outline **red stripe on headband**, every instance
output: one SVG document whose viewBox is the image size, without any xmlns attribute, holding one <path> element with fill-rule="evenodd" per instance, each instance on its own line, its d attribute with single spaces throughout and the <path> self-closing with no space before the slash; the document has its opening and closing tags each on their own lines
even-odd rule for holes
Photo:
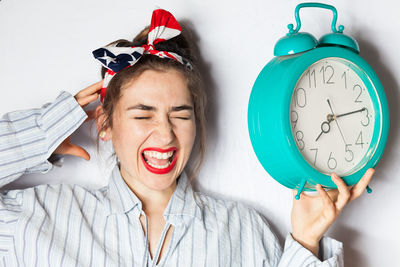
<svg viewBox="0 0 400 267">
<path fill-rule="evenodd" d="M 106 86 L 102 88 L 101 87 L 100 95 L 100 99 L 101 103 L 103 103 L 107 90 L 108 83 L 107 86 Z M 106 72 L 108 75 L 113 76 L 117 73 L 109 69 L 107 69 Z"/>
<path fill-rule="evenodd" d="M 111 70 L 112 69 L 107 69 L 106 72 L 111 75 L 113 75 L 117 73 Z"/>
<path fill-rule="evenodd" d="M 106 93 L 107 88 L 103 88 L 105 87 L 101 88 L 100 95 L 100 99 L 101 103 L 103 103 Z"/>
<path fill-rule="evenodd" d="M 153 11 L 150 28 L 149 27 L 149 32 L 150 32 L 155 28 L 159 26 L 163 26 L 177 30 L 182 31 L 181 27 L 173 15 L 169 12 L 165 10 L 161 9 L 158 9 Z"/>
<path fill-rule="evenodd" d="M 163 51 L 165 55 L 179 62 L 179 60 L 177 58 L 166 51 Z"/>
<path fill-rule="evenodd" d="M 155 44 L 159 42 L 163 42 L 167 40 L 162 38 L 158 38 L 152 43 Z"/>
</svg>

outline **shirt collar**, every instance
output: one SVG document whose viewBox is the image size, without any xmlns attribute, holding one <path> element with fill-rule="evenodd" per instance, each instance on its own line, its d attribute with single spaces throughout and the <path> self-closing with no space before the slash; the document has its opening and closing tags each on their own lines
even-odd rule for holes
<svg viewBox="0 0 400 267">
<path fill-rule="evenodd" d="M 178 183 L 176 188 L 163 214 L 166 221 L 174 220 L 176 221 L 183 220 L 187 223 L 187 219 L 196 218 L 201 221 L 202 217 L 202 213 L 198 203 L 199 199 L 196 202 L 195 196 L 188 177 L 185 171 L 183 171 L 178 179 Z"/>
<path fill-rule="evenodd" d="M 110 215 L 116 213 L 124 213 L 128 212 L 133 209 L 138 209 L 140 215 L 142 208 L 142 204 L 138 197 L 131 191 L 129 187 L 121 176 L 119 166 L 115 165 L 112 171 L 108 186 L 109 194 L 109 201 L 110 205 L 109 212 Z"/>
<path fill-rule="evenodd" d="M 187 172 L 183 171 L 177 181 L 177 186 L 163 214 L 166 221 L 173 224 L 181 222 L 186 222 L 192 218 L 202 219 L 202 213 L 198 203 L 197 202 L 193 191 L 186 173 Z M 116 213 L 126 213 L 131 211 L 138 216 L 143 212 L 142 208 L 142 204 L 139 199 L 132 191 L 121 176 L 119 167 L 117 164 L 113 170 L 108 184 L 110 206 L 109 215 Z"/>
</svg>

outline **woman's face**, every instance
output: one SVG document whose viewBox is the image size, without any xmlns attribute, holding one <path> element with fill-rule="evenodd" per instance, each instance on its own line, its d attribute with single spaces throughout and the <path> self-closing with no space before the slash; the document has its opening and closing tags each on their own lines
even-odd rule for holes
<svg viewBox="0 0 400 267">
<path fill-rule="evenodd" d="M 184 76 L 178 71 L 171 69 L 163 72 L 150 70 L 144 72 L 122 90 L 120 99 L 113 113 L 113 128 L 109 130 L 115 151 L 121 163 L 121 174 L 128 183 L 139 184 L 153 190 L 164 190 L 175 186 L 175 181 L 184 168 L 190 155 L 195 140 L 196 128 L 194 110 L 191 96 Z"/>
</svg>

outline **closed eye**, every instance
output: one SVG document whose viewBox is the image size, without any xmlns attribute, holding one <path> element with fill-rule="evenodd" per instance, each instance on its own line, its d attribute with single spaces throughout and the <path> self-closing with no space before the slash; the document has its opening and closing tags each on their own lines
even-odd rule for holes
<svg viewBox="0 0 400 267">
<path fill-rule="evenodd" d="M 136 119 L 140 119 L 138 120 L 145 119 L 149 119 L 152 117 L 133 117 Z M 173 117 L 176 118 L 184 120 L 188 120 L 191 118 L 189 117 L 190 118 L 186 117 Z"/>
</svg>

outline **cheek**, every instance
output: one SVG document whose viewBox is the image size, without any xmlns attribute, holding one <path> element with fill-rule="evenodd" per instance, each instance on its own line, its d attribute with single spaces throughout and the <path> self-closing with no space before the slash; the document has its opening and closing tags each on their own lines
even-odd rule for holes
<svg viewBox="0 0 400 267">
<path fill-rule="evenodd" d="M 117 127 L 113 129 L 113 142 L 115 150 L 123 153 L 124 154 L 136 154 L 141 145 L 146 139 L 150 131 L 150 127 L 139 124 L 135 124 L 134 122 L 128 122 L 130 123 L 121 124 Z"/>
<path fill-rule="evenodd" d="M 196 134 L 196 126 L 194 122 L 191 124 L 185 125 L 184 127 L 180 127 L 178 132 L 177 134 L 180 138 L 180 139 L 184 146 L 192 148 L 191 147 L 193 146 Z"/>
<path fill-rule="evenodd" d="M 133 124 L 129 129 L 129 130 L 136 138 L 144 140 L 146 138 L 147 138 L 152 131 L 154 127 L 150 124 L 138 123 L 137 124 Z"/>
</svg>

